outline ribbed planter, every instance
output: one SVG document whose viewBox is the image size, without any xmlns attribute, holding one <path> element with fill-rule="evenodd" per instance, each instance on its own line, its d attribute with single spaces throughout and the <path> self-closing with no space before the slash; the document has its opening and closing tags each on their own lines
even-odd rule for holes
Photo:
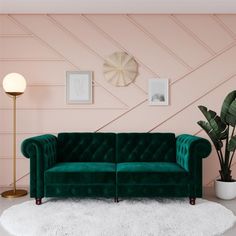
<svg viewBox="0 0 236 236">
<path fill-rule="evenodd" d="M 236 181 L 232 182 L 226 182 L 218 180 L 215 180 L 215 193 L 218 198 L 225 200 L 230 200 L 236 198 Z"/>
</svg>

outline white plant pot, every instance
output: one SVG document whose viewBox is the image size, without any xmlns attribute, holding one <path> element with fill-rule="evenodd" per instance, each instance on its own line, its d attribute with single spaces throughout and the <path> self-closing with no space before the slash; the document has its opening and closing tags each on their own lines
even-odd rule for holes
<svg viewBox="0 0 236 236">
<path fill-rule="evenodd" d="M 232 182 L 226 182 L 218 180 L 215 180 L 215 193 L 218 198 L 225 200 L 230 200 L 236 198 L 236 181 Z"/>
</svg>

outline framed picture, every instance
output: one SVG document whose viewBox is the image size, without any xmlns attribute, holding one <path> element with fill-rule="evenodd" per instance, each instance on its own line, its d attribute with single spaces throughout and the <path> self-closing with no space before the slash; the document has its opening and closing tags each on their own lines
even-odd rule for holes
<svg viewBox="0 0 236 236">
<path fill-rule="evenodd" d="M 90 71 L 67 71 L 66 74 L 66 99 L 68 104 L 77 104 L 75 103 L 84 104 L 90 104 L 93 102 L 92 95 L 92 72 Z"/>
<path fill-rule="evenodd" d="M 168 79 L 161 79 L 158 78 L 154 79 L 149 79 L 148 91 L 148 95 L 149 105 L 169 105 L 169 87 L 169 83 Z"/>
</svg>

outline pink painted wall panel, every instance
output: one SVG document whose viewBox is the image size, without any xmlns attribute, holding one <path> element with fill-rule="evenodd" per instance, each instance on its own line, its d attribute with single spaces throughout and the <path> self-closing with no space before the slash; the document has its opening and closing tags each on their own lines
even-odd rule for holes
<svg viewBox="0 0 236 236">
<path fill-rule="evenodd" d="M 140 106 L 133 110 L 103 129 L 107 131 L 108 129 L 117 130 L 121 129 L 124 130 L 134 131 L 137 129 L 141 130 L 148 131 L 152 130 L 153 128 L 161 123 L 178 112 L 180 112 L 192 103 L 192 102 L 197 100 L 206 95 L 213 88 L 217 86 L 230 76 L 236 73 L 236 68 L 234 62 L 236 59 L 236 47 L 231 48 L 233 49 L 227 51 L 208 63 L 203 66 L 197 70 L 194 71 L 184 78 L 170 86 L 170 91 L 171 105 L 167 107 L 156 107 L 148 106 L 147 102 L 142 103 Z M 136 122 L 133 122 L 134 117 L 140 117 Z"/>
<path fill-rule="evenodd" d="M 22 186 L 24 188 L 28 188 L 29 190 L 28 186 L 30 181 L 30 177 L 29 173 L 27 173 L 20 178 L 19 179 L 17 183 L 18 185 L 17 186 L 21 187 Z"/>
<path fill-rule="evenodd" d="M 56 23 L 61 25 L 62 26 L 76 37 L 82 42 L 90 47 L 95 52 L 101 57 L 103 58 L 111 54 L 115 51 L 120 49 L 111 41 L 103 34 L 100 33 L 98 29 L 93 26 L 87 19 L 87 18 L 82 15 L 52 15 L 54 16 L 50 16 L 56 21 Z"/>
<path fill-rule="evenodd" d="M 12 158 L 13 152 L 13 138 L 11 133 L 7 133 L 5 134 L 1 133 L 0 135 L 1 145 L 2 148 L 0 150 L 0 161 L 1 159 L 2 158 Z M 30 136 L 42 135 L 41 134 L 43 133 L 36 133 L 32 134 L 28 133 L 19 134 L 18 132 L 17 137 L 17 158 L 25 158 L 21 152 L 21 149 L 20 151 L 22 141 Z"/>
<path fill-rule="evenodd" d="M 58 109 L 114 109 L 127 109 L 127 107 L 116 98 L 109 93 L 109 92 L 98 86 L 94 86 L 93 89 L 94 94 L 93 99 L 94 100 L 93 104 L 67 104 L 66 99 L 66 90 L 65 86 L 50 86 L 42 85 L 44 86 L 36 85 L 34 86 L 28 86 L 25 92 L 24 96 L 19 97 L 17 100 L 17 108 L 20 109 L 49 109 L 53 110 Z M 0 109 L 12 109 L 12 100 L 8 97 L 1 90 L 0 95 L 0 100 L 4 103 L 0 104 Z"/>
<path fill-rule="evenodd" d="M 89 15 L 88 18 L 96 25 L 100 28 L 104 30 L 104 32 L 111 36 L 113 40 L 119 43 L 122 47 L 133 55 L 144 64 L 159 76 L 168 77 L 174 79 L 184 74 L 189 70 L 185 67 L 174 58 L 167 53 L 164 49 L 151 40 L 148 36 L 129 20 L 129 18 L 123 15 L 115 15 L 111 17 L 108 15 Z M 168 69 L 171 68 L 171 70 Z"/>
<path fill-rule="evenodd" d="M 203 160 L 203 182 L 204 186 L 213 186 L 214 184 L 214 180 L 218 178 L 219 176 L 219 167 L 220 169 L 218 158 L 215 150 L 213 148 L 212 152 L 209 157 Z"/>
<path fill-rule="evenodd" d="M 0 15 L 0 35 L 4 36 L 9 35 L 28 35 L 28 32 L 26 32 L 21 28 L 13 22 L 12 21 L 7 15 Z"/>
<path fill-rule="evenodd" d="M 101 127 L 118 116 L 124 111 L 120 110 L 110 110 L 102 109 L 98 111 L 95 109 L 85 109 L 53 110 L 41 110 L 37 109 L 35 110 L 18 110 L 18 114 L 17 123 L 18 126 L 17 131 L 19 133 L 41 133 L 39 132 L 48 133 L 57 133 L 63 131 L 67 132 L 80 131 L 95 131 Z M 11 123 L 9 123 L 12 114 L 10 110 L 1 110 L 1 119 L 5 125 L 0 127 L 0 133 L 8 133 L 12 131 Z"/>
<path fill-rule="evenodd" d="M 134 84 L 129 85 L 129 90 L 123 88 L 121 92 L 123 96 L 120 95 L 120 88 L 115 88 L 104 80 L 103 73 L 103 60 L 92 50 L 80 41 L 76 40 L 72 35 L 56 24 L 53 19 L 49 16 L 33 15 L 18 15 L 13 17 L 20 23 L 26 25 L 29 30 L 41 40 L 39 41 L 45 43 L 56 52 L 64 57 L 64 60 L 73 65 L 78 70 L 93 70 L 94 72 L 95 83 L 103 87 L 111 92 L 114 96 L 118 97 L 122 102 L 127 101 L 130 106 L 134 105 L 133 98 L 139 100 L 141 96 L 134 97 L 138 92 L 140 96 L 142 92 L 144 97 L 145 92 Z M 130 93 L 134 96 L 130 99 Z"/>
<path fill-rule="evenodd" d="M 174 18 L 185 26 L 195 35 L 196 35 L 198 39 L 202 41 L 204 44 L 215 52 L 217 52 L 223 49 L 229 45 L 234 42 L 234 41 L 230 34 L 226 31 L 224 27 L 217 22 L 217 18 L 213 15 L 191 15 L 191 17 L 188 15 L 176 15 Z"/>
<path fill-rule="evenodd" d="M 27 28 L 44 42 L 46 42 L 49 46 L 60 54 L 69 61 L 75 65 L 79 68 L 83 68 L 83 70 L 89 70 L 92 65 L 99 65 L 102 60 L 90 50 L 82 43 L 77 40 L 66 33 L 64 31 L 61 27 L 54 23 L 51 17 L 43 15 L 18 15 L 13 17 L 22 24 L 24 24 Z"/>
<path fill-rule="evenodd" d="M 236 15 L 231 15 L 232 14 L 228 15 L 218 15 L 217 17 L 229 31 L 235 39 L 236 35 L 236 25 L 235 23 L 236 19 Z"/>
<path fill-rule="evenodd" d="M 33 59 L 31 60 L 38 59 L 54 59 L 54 60 L 59 58 L 53 51 L 47 48 L 43 45 L 37 42 L 34 38 L 30 37 L 20 37 L 14 36 L 16 37 L 1 37 L 0 40 L 0 59 Z"/>
<path fill-rule="evenodd" d="M 12 71 L 22 73 L 27 79 L 28 87 L 24 95 L 17 100 L 17 148 L 19 185 L 28 185 L 29 160 L 25 159 L 20 152 L 20 144 L 24 138 L 45 133 L 51 133 L 56 134 L 64 131 L 133 132 L 168 132 L 197 134 L 207 138 L 206 134 L 197 126 L 196 121 L 203 118 L 197 107 L 200 103 L 219 111 L 224 96 L 236 87 L 236 69 L 235 65 L 236 57 L 236 15 L 88 15 L 0 15 L 0 78 Z M 103 74 L 104 57 L 116 51 L 125 51 L 133 55 L 139 64 L 139 73 L 135 81 L 127 87 L 115 87 L 105 81 Z M 0 89 L 0 116 L 1 120 L 0 131 L 1 144 L 0 149 L 0 185 L 8 186 L 11 182 L 12 128 L 12 103 L 10 98 L 6 96 L 1 86 Z M 91 70 L 94 74 L 94 103 L 90 105 L 70 105 L 66 103 L 66 71 Z M 170 106 L 149 106 L 147 101 L 148 85 L 148 79 L 158 77 L 170 78 Z M 218 176 L 218 161 L 214 151 L 209 159 L 204 160 L 204 185 L 211 185 L 213 180 Z M 236 164 L 233 173 L 235 177 Z"/>
<path fill-rule="evenodd" d="M 165 132 L 167 129 L 178 134 L 185 133 L 195 134 L 195 133 L 199 132 L 201 128 L 197 125 L 197 121 L 200 120 L 204 120 L 204 118 L 202 114 L 199 109 L 195 109 L 200 105 L 203 105 L 219 113 L 221 108 L 222 102 L 228 92 L 230 92 L 235 85 L 236 81 L 236 76 L 227 79 L 218 87 L 211 91 L 205 96 L 201 98 L 189 106 L 187 108 L 176 114 L 162 124 L 158 125 L 152 132 Z M 225 92 L 224 93 L 220 91 L 222 91 L 222 88 Z"/>
<path fill-rule="evenodd" d="M 109 40 L 109 37 L 91 23 L 85 16 L 81 15 L 54 15 L 50 17 L 58 24 L 65 29 L 69 31 L 71 35 L 79 40 L 85 44 L 89 48 L 94 51 L 97 55 L 99 57 L 103 60 L 108 56 L 117 51 L 121 51 L 123 50 L 115 41 Z M 141 64 L 139 68 L 139 73 L 138 77 L 135 82 L 136 84 L 147 91 L 146 84 L 146 80 L 142 83 L 143 77 L 146 78 L 150 77 L 155 76 L 155 74 L 147 70 Z"/>
<path fill-rule="evenodd" d="M 158 40 L 167 48 L 165 49 L 177 56 L 180 61 L 182 59 L 184 63 L 193 68 L 197 66 L 203 62 L 211 56 L 210 52 L 209 52 L 183 29 L 173 21 L 172 17 L 169 15 L 133 15 L 129 17 L 134 20 L 138 25 L 142 27 L 142 29 L 150 33 L 154 41 Z"/>
<path fill-rule="evenodd" d="M 12 162 L 12 158 L 4 158 L 0 159 L 0 186 L 8 186 L 8 188 L 13 181 L 13 175 Z M 28 173 L 29 167 L 29 163 L 28 159 L 24 158 L 17 158 L 17 167 L 16 178 L 18 179 L 22 177 L 24 175 Z M 25 182 L 24 185 L 26 184 Z"/>
<path fill-rule="evenodd" d="M 135 84 L 141 88 L 147 93 L 148 91 L 148 79 L 151 78 L 156 78 L 157 76 L 153 74 L 152 74 L 146 70 L 145 69 L 144 67 L 140 66 L 139 69 L 139 73 L 137 77 L 134 82 Z"/>
<path fill-rule="evenodd" d="M 46 60 L 19 60 L 15 59 L 15 60 L 8 61 L 4 60 L 0 60 L 0 77 L 2 78 L 7 74 L 13 72 L 11 71 L 16 71 L 21 74 L 25 76 L 26 79 L 28 84 L 33 85 L 65 85 L 65 79 L 66 71 L 75 70 L 76 70 L 76 68 L 68 63 L 64 61 Z"/>
</svg>

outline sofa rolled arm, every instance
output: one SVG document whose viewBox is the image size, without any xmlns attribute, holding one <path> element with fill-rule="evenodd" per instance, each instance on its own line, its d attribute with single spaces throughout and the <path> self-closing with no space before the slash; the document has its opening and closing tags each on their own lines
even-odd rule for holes
<svg viewBox="0 0 236 236">
<path fill-rule="evenodd" d="M 21 150 L 22 152 L 25 157 L 30 159 L 30 196 L 33 197 L 42 198 L 44 195 L 44 171 L 51 167 L 56 163 L 57 159 L 57 137 L 53 135 L 49 134 L 44 134 L 46 135 L 42 135 L 29 138 L 23 141 L 21 146 Z"/>
<path fill-rule="evenodd" d="M 176 155 L 177 163 L 181 166 L 187 171 L 193 172 L 196 168 L 196 163 L 200 161 L 201 161 L 202 158 L 206 158 L 211 152 L 211 145 L 209 141 L 203 138 L 191 135 L 186 134 L 182 134 L 182 135 L 177 136 L 176 143 Z"/>
</svg>

